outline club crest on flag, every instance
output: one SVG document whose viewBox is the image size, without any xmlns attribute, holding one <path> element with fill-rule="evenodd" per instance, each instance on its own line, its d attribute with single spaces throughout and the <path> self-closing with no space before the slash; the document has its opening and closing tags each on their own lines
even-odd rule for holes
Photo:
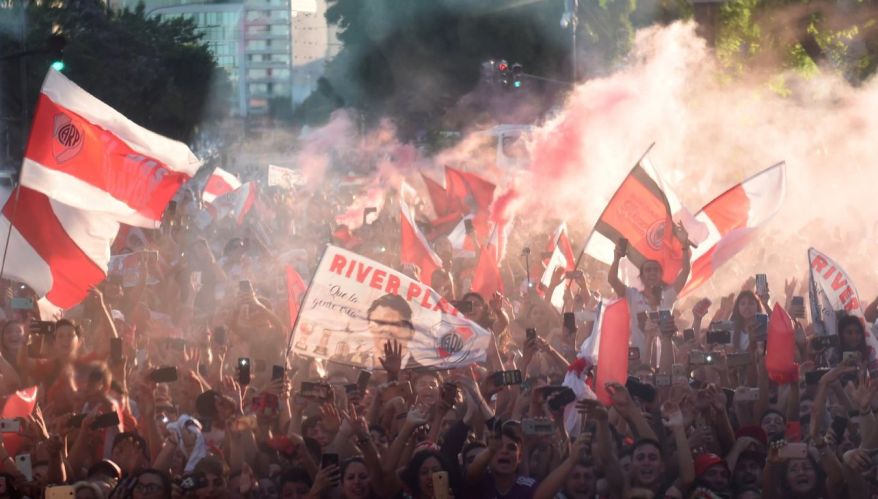
<svg viewBox="0 0 878 499">
<path fill-rule="evenodd" d="M 54 119 L 54 140 L 52 144 L 53 155 L 58 163 L 63 163 L 73 158 L 81 151 L 83 144 L 83 134 L 81 129 L 74 124 L 70 117 L 64 114 L 57 114 Z"/>
<path fill-rule="evenodd" d="M 468 326 L 462 325 L 455 326 L 443 320 L 433 328 L 433 337 L 439 338 L 438 344 L 436 348 L 437 355 L 441 358 L 448 358 L 462 351 L 464 344 L 476 334 Z"/>
<path fill-rule="evenodd" d="M 647 229 L 646 237 L 646 241 L 650 248 L 657 251 L 661 249 L 663 245 L 666 227 L 666 220 L 662 219 L 655 222 Z"/>
</svg>

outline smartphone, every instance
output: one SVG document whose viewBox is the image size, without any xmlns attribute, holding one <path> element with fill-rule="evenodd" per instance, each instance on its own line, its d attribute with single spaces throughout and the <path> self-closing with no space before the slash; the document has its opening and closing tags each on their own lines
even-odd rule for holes
<svg viewBox="0 0 878 499">
<path fill-rule="evenodd" d="M 114 363 L 122 360 L 122 338 L 111 338 L 110 343 L 110 361 Z"/>
<path fill-rule="evenodd" d="M 822 335 L 818 336 L 814 336 L 811 340 L 811 346 L 813 350 L 820 351 L 825 350 L 829 348 L 833 348 L 838 346 L 838 336 L 834 335 Z"/>
<path fill-rule="evenodd" d="M 444 382 L 442 386 L 441 395 L 444 403 L 448 406 L 453 407 L 456 401 L 459 389 L 457 385 L 453 383 L 448 382 Z M 520 378 L 520 372 L 519 375 Z"/>
<path fill-rule="evenodd" d="M 344 388 L 346 395 L 349 399 L 360 399 L 360 390 L 358 384 L 344 384 Z"/>
<path fill-rule="evenodd" d="M 321 469 L 327 468 L 333 466 L 339 467 L 339 458 L 338 454 L 331 453 L 327 454 L 321 454 L 321 461 L 320 465 Z M 337 474 L 332 477 L 332 481 L 333 485 L 337 485 L 340 481 L 341 475 Z"/>
<path fill-rule="evenodd" d="M 209 482 L 206 476 L 200 472 L 194 472 L 183 479 L 180 483 L 180 488 L 185 492 L 190 493 L 199 490 L 208 486 Z"/>
<path fill-rule="evenodd" d="M 463 314 L 468 314 L 472 312 L 472 303 L 467 300 L 463 300 L 457 301 L 452 302 L 452 304 L 456 310 Z"/>
<path fill-rule="evenodd" d="M 666 375 L 656 374 L 654 378 L 655 386 L 658 387 L 667 387 L 672 385 L 672 380 L 670 375 Z"/>
<path fill-rule="evenodd" d="M 178 375 L 176 366 L 167 366 L 169 367 L 164 367 L 153 370 L 150 374 L 150 380 L 156 383 L 167 383 L 176 382 L 178 379 Z"/>
<path fill-rule="evenodd" d="M 507 371 L 500 371 L 492 374 L 492 380 L 495 386 L 501 386 L 520 385 L 522 382 L 521 370 L 509 370 Z"/>
<path fill-rule="evenodd" d="M 32 310 L 34 306 L 33 298 L 27 297 L 13 297 L 10 302 L 10 305 L 13 310 Z"/>
<path fill-rule="evenodd" d="M 848 418 L 843 417 L 839 416 L 835 416 L 831 424 L 831 428 L 836 437 L 836 441 L 841 442 L 844 437 L 844 433 L 848 426 Z"/>
<path fill-rule="evenodd" d="M 52 335 L 55 330 L 55 323 L 51 321 L 31 321 L 29 327 L 30 333 L 38 335 Z"/>
<path fill-rule="evenodd" d="M 372 375 L 371 371 L 364 370 L 360 370 L 358 374 L 357 385 L 361 393 L 365 394 Z"/>
<path fill-rule="evenodd" d="M 763 296 L 768 294 L 768 283 L 766 274 L 756 274 L 755 278 L 756 296 Z"/>
<path fill-rule="evenodd" d="M 467 234 L 470 234 L 474 232 L 474 228 L 473 223 L 471 219 L 464 219 L 465 230 Z"/>
<path fill-rule="evenodd" d="M 250 384 L 251 378 L 251 368 L 250 370 L 251 363 L 249 358 L 239 358 L 237 363 L 238 371 L 238 383 L 242 386 L 246 386 Z"/>
<path fill-rule="evenodd" d="M 795 318 L 805 318 L 805 313 L 804 296 L 793 296 L 791 302 L 791 315 Z"/>
<path fill-rule="evenodd" d="M 272 373 L 271 378 L 273 381 L 282 380 L 285 374 L 285 370 L 283 366 L 277 365 L 272 366 Z"/>
<path fill-rule="evenodd" d="M 677 328 L 672 314 L 670 310 L 659 310 L 659 320 L 658 325 L 662 334 L 671 334 L 676 332 Z"/>
<path fill-rule="evenodd" d="M 50 486 L 46 487 L 44 495 L 45 499 L 71 499 L 75 497 L 75 491 L 74 486 L 68 485 L 60 485 L 56 486 Z"/>
<path fill-rule="evenodd" d="M 737 396 L 737 401 L 748 402 L 754 402 L 758 400 L 759 396 L 759 392 L 758 388 L 749 388 L 746 390 L 742 390 Z"/>
<path fill-rule="evenodd" d="M 0 433 L 18 433 L 21 428 L 21 422 L 16 419 L 0 419 Z"/>
<path fill-rule="evenodd" d="M 733 353 L 727 354 L 727 363 L 730 368 L 737 368 L 749 366 L 753 363 L 753 355 L 750 353 L 745 352 L 741 353 Z"/>
<path fill-rule="evenodd" d="M 690 351 L 688 360 L 691 366 L 702 366 L 708 364 L 707 358 L 707 354 L 702 351 Z"/>
<path fill-rule="evenodd" d="M 15 456 L 15 464 L 18 469 L 25 477 L 28 482 L 33 481 L 33 475 L 31 455 L 29 454 L 20 454 Z"/>
<path fill-rule="evenodd" d="M 623 255 L 627 255 L 628 248 L 629 244 L 629 240 L 626 238 L 620 238 L 617 243 L 617 245 Z"/>
<path fill-rule="evenodd" d="M 805 373 L 805 381 L 807 385 L 817 385 L 822 377 L 830 370 L 827 368 L 822 368 L 820 369 L 816 369 Z"/>
<path fill-rule="evenodd" d="M 695 332 L 693 328 L 688 328 L 683 330 L 683 339 L 684 343 L 689 343 L 694 341 L 695 339 Z"/>
<path fill-rule="evenodd" d="M 76 429 L 80 428 L 85 417 L 85 414 L 77 414 L 70 417 L 67 422 L 67 427 L 72 429 Z"/>
<path fill-rule="evenodd" d="M 117 412 L 113 411 L 106 413 L 102 414 L 95 419 L 91 426 L 92 430 L 114 427 L 120 425 L 120 420 Z"/>
<path fill-rule="evenodd" d="M 529 341 L 536 339 L 537 335 L 536 330 L 535 328 L 527 328 L 526 331 L 526 340 Z"/>
<path fill-rule="evenodd" d="M 646 402 L 651 402 L 655 400 L 656 394 L 655 387 L 645 383 L 642 383 L 637 377 L 629 376 L 625 386 L 631 395 L 640 399 Z"/>
<path fill-rule="evenodd" d="M 521 422 L 523 434 L 529 436 L 550 436 L 555 434 L 556 430 L 555 424 L 551 420 L 547 419 L 524 418 Z"/>
<path fill-rule="evenodd" d="M 708 331 L 706 335 L 706 342 L 709 344 L 719 344 L 726 345 L 731 344 L 731 332 L 727 330 L 715 330 L 711 331 Z"/>
<path fill-rule="evenodd" d="M 449 499 L 449 479 L 448 472 L 444 471 L 441 471 L 432 473 L 433 495 L 434 499 Z"/>
<path fill-rule="evenodd" d="M 628 352 L 628 357 L 629 361 L 639 361 L 641 357 L 640 356 L 640 351 L 639 347 L 629 347 Z"/>
<path fill-rule="evenodd" d="M 756 337 L 757 341 L 764 341 L 767 337 L 767 330 L 769 319 L 768 314 L 756 314 L 755 318 L 757 325 L 756 333 Z"/>
<path fill-rule="evenodd" d="M 302 382 L 300 386 L 300 395 L 305 398 L 321 400 L 325 400 L 329 398 L 330 386 L 322 383 Z"/>
<path fill-rule="evenodd" d="M 577 330 L 575 315 L 573 312 L 565 312 L 563 315 L 563 326 L 569 334 L 575 334 Z"/>
<path fill-rule="evenodd" d="M 778 449 L 778 457 L 782 459 L 806 459 L 808 454 L 808 444 L 801 442 L 791 442 Z"/>
<path fill-rule="evenodd" d="M 252 284 L 250 280 L 240 280 L 239 283 L 239 294 L 249 294 L 253 293 L 253 288 Z"/>
<path fill-rule="evenodd" d="M 842 362 L 846 364 L 859 364 L 861 361 L 861 353 L 858 351 L 842 351 Z"/>
<path fill-rule="evenodd" d="M 580 270 L 575 270 L 566 273 L 565 276 L 566 279 L 577 279 L 583 277 L 583 272 Z"/>
<path fill-rule="evenodd" d="M 576 397 L 575 393 L 569 387 L 560 387 L 559 393 L 548 401 L 549 408 L 553 411 L 558 411 L 562 409 L 567 405 L 575 401 Z"/>
</svg>

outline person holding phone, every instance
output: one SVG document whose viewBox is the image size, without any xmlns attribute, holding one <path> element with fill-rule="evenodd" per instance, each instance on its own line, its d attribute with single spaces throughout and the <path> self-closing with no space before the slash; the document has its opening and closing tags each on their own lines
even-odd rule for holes
<svg viewBox="0 0 878 499">
<path fill-rule="evenodd" d="M 732 344 L 736 352 L 745 352 L 749 351 L 751 344 L 751 339 L 755 338 L 761 327 L 757 320 L 757 315 L 766 313 L 762 303 L 752 291 L 744 290 L 739 293 L 735 299 L 732 311 L 731 319 L 734 324 L 734 330 L 732 333 Z"/>
<path fill-rule="evenodd" d="M 455 498 L 470 497 L 461 495 L 457 470 L 456 466 L 452 467 L 443 454 L 435 450 L 420 450 L 413 455 L 400 474 L 401 481 L 411 499 L 430 499 L 435 497 L 433 474 L 439 472 L 447 472 L 449 476 L 449 486 Z"/>
<path fill-rule="evenodd" d="M 843 315 L 838 318 L 837 326 L 838 336 L 838 347 L 830 355 L 830 361 L 831 365 L 839 365 L 844 359 L 845 352 L 857 352 L 861 361 L 868 361 L 870 369 L 874 369 L 876 362 L 876 353 L 868 344 L 866 340 L 866 329 L 861 319 L 855 316 Z"/>
<path fill-rule="evenodd" d="M 631 321 L 631 345 L 639 348 L 642 353 L 651 352 L 651 342 L 637 318 L 638 314 L 667 310 L 672 311 L 678 295 L 685 285 L 690 274 L 691 254 L 686 230 L 681 225 L 673 232 L 682 244 L 682 267 L 674 280 L 668 284 L 663 281 L 663 269 L 661 263 L 655 260 L 645 260 L 640 264 L 639 275 L 643 288 L 639 289 L 625 285 L 619 277 L 619 266 L 622 258 L 627 255 L 628 242 L 625 238 L 617 241 L 613 261 L 608 273 L 608 282 L 619 298 L 627 299 Z M 649 363 L 652 356 L 642 355 Z M 655 358 L 661 358 L 659 353 Z"/>
</svg>

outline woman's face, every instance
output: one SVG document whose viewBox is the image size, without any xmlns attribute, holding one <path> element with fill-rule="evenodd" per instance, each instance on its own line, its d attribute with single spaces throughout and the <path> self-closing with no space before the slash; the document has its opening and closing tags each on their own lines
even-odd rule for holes
<svg viewBox="0 0 878 499">
<path fill-rule="evenodd" d="M 749 295 L 745 295 L 738 301 L 738 313 L 745 321 L 749 321 L 755 318 L 755 317 L 758 312 L 758 305 L 755 299 Z"/>
<path fill-rule="evenodd" d="M 723 465 L 714 465 L 705 471 L 701 478 L 713 491 L 721 492 L 725 491 L 729 488 L 730 478 L 729 472 Z"/>
<path fill-rule="evenodd" d="M 160 499 L 164 497 L 164 490 L 161 478 L 157 475 L 150 473 L 145 473 L 139 476 L 133 490 L 133 499 Z"/>
<path fill-rule="evenodd" d="M 853 324 L 847 324 L 841 332 L 841 339 L 844 346 L 848 349 L 857 349 L 862 345 L 863 335 L 858 326 Z"/>
<path fill-rule="evenodd" d="M 414 391 L 418 396 L 420 401 L 430 405 L 438 401 L 439 391 L 439 383 L 437 379 L 430 375 L 423 375 L 416 379 L 413 387 Z"/>
<path fill-rule="evenodd" d="M 347 466 L 342 477 L 342 490 L 345 498 L 349 499 L 364 498 L 368 496 L 369 492 L 369 482 L 370 478 L 366 466 L 362 463 L 354 461 Z"/>
<path fill-rule="evenodd" d="M 79 345 L 77 336 L 73 327 L 68 325 L 64 325 L 56 329 L 53 346 L 55 355 L 60 358 L 69 358 L 75 356 Z"/>
<path fill-rule="evenodd" d="M 22 323 L 16 322 L 7 326 L 3 331 L 2 344 L 3 348 L 10 351 L 17 351 L 25 344 L 26 336 L 24 325 Z"/>
<path fill-rule="evenodd" d="M 645 289 L 650 289 L 655 286 L 662 284 L 662 267 L 658 262 L 652 261 L 648 261 L 643 265 L 640 277 Z"/>
<path fill-rule="evenodd" d="M 762 418 L 761 425 L 766 434 L 770 436 L 779 434 L 785 432 L 785 423 L 783 418 L 781 415 L 774 413 L 769 413 Z"/>
<path fill-rule="evenodd" d="M 803 494 L 813 491 L 817 484 L 817 476 L 816 471 L 809 459 L 793 459 L 788 462 L 785 478 L 787 484 L 792 491 L 797 494 Z"/>
<path fill-rule="evenodd" d="M 661 480 L 663 471 L 663 463 L 661 457 L 660 450 L 653 445 L 646 444 L 639 447 L 632 453 L 631 468 L 631 473 L 638 484 L 649 486 L 656 484 Z"/>
<path fill-rule="evenodd" d="M 430 498 L 434 497 L 433 486 L 433 473 L 444 471 L 441 466 L 440 462 L 434 457 L 428 457 L 421 465 L 418 472 L 419 487 L 421 491 L 421 497 L 426 498 Z"/>
</svg>

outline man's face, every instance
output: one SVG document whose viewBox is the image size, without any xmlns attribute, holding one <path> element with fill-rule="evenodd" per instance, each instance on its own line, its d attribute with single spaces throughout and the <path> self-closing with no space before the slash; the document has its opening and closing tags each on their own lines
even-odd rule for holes
<svg viewBox="0 0 878 499">
<path fill-rule="evenodd" d="M 749 459 L 740 460 L 735 468 L 734 477 L 734 481 L 736 488 L 740 489 L 755 486 L 761 482 L 761 477 L 763 468 L 757 460 Z"/>
<path fill-rule="evenodd" d="M 396 340 L 402 347 L 403 358 L 405 358 L 407 344 L 413 335 L 413 330 L 404 323 L 404 318 L 400 312 L 392 308 L 383 306 L 379 306 L 373 310 L 369 316 L 369 328 L 375 341 L 376 347 L 376 352 L 383 354 L 384 343 L 388 341 Z"/>
<path fill-rule="evenodd" d="M 658 448 L 652 445 L 641 445 L 632 453 L 631 472 L 638 484 L 649 486 L 656 484 L 661 480 L 664 467 L 660 452 Z"/>
<path fill-rule="evenodd" d="M 510 475 L 515 474 L 518 468 L 521 456 L 521 447 L 518 442 L 504 435 L 502 437 L 500 449 L 496 452 L 490 464 L 492 473 L 499 475 Z"/>
</svg>

